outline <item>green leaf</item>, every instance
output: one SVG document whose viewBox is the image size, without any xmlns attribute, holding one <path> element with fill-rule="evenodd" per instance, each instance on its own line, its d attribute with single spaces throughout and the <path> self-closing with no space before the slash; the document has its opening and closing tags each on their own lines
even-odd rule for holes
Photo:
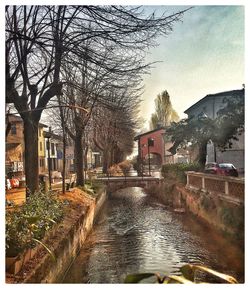
<svg viewBox="0 0 250 289">
<path fill-rule="evenodd" d="M 139 273 L 137 274 L 131 274 L 127 275 L 124 281 L 124 283 L 139 283 L 141 280 L 151 277 L 156 275 L 153 273 Z"/>
<path fill-rule="evenodd" d="M 187 279 L 191 281 L 194 281 L 194 274 L 193 265 L 189 264 L 187 264 L 183 266 L 180 269 L 180 270 L 183 276 Z"/>
<path fill-rule="evenodd" d="M 37 239 L 33 238 L 31 239 L 43 246 L 47 251 L 55 262 L 56 262 L 56 258 L 54 254 L 44 243 Z"/>
<path fill-rule="evenodd" d="M 169 279 L 167 283 L 171 283 L 186 284 L 193 284 L 193 282 L 189 280 L 182 276 L 169 276 L 168 279 Z"/>
<path fill-rule="evenodd" d="M 42 219 L 38 216 L 29 216 L 24 218 L 28 221 L 29 224 L 34 224 L 35 223 L 40 219 Z"/>
<path fill-rule="evenodd" d="M 231 284 L 236 284 L 238 283 L 236 279 L 233 277 L 229 275 L 221 273 L 206 267 L 198 265 L 190 265 L 193 266 L 194 271 L 195 270 L 200 270 L 204 272 L 209 273 L 209 274 L 217 277 Z"/>
<path fill-rule="evenodd" d="M 53 219 L 49 218 L 46 219 L 54 224 L 56 224 L 56 223 Z"/>
</svg>

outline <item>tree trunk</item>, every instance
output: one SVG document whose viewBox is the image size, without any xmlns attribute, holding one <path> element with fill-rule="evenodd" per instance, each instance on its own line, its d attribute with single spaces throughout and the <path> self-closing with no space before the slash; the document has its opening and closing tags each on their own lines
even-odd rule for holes
<svg viewBox="0 0 250 289">
<path fill-rule="evenodd" d="M 110 162 L 109 164 L 110 158 L 110 154 L 108 149 L 104 149 L 106 150 L 103 150 L 103 173 L 105 173 L 105 175 L 108 171 L 109 166 Z"/>
<path fill-rule="evenodd" d="M 76 172 L 77 178 L 76 185 L 78 186 L 82 186 L 84 185 L 83 166 L 83 152 L 82 139 L 83 135 L 81 131 L 77 131 L 76 133 L 75 140 L 75 153 L 74 151 L 75 160 Z"/>
<path fill-rule="evenodd" d="M 65 177 L 66 173 L 65 175 L 66 169 L 66 135 L 64 127 L 63 129 L 63 161 L 62 176 L 62 192 L 64 195 L 65 191 Z"/>
<path fill-rule="evenodd" d="M 38 176 L 39 178 L 38 156 L 38 121 L 31 120 L 31 118 L 28 118 L 23 120 L 24 124 L 24 132 L 25 154 L 25 166 L 26 188 L 27 186 L 26 197 L 27 197 L 31 194 L 29 193 L 34 193 L 39 190 L 39 183 Z"/>
<path fill-rule="evenodd" d="M 114 165 L 115 161 L 114 163 L 114 152 L 115 148 L 114 150 L 114 145 L 111 144 L 109 147 L 110 147 L 109 152 L 109 163 L 108 161 L 109 165 L 110 166 Z"/>
<path fill-rule="evenodd" d="M 206 142 L 202 142 L 199 147 L 199 150 L 198 161 L 201 166 L 204 167 L 206 162 L 207 148 L 207 140 Z"/>
<path fill-rule="evenodd" d="M 85 146 L 84 151 L 84 179 L 88 178 L 87 177 L 88 162 L 87 156 L 88 152 L 88 146 Z"/>
</svg>

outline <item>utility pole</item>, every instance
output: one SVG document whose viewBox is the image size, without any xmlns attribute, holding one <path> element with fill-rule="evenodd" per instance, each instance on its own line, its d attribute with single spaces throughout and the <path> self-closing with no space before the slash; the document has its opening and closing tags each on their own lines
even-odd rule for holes
<svg viewBox="0 0 250 289">
<path fill-rule="evenodd" d="M 150 146 L 154 146 L 154 139 L 152 138 L 148 138 L 148 157 L 149 171 L 149 175 L 151 175 L 151 171 L 150 164 L 151 166 L 150 161 Z"/>
<path fill-rule="evenodd" d="M 49 188 L 51 191 L 51 182 L 52 184 L 51 177 L 51 165 L 50 150 L 50 145 L 51 131 L 51 127 L 49 127 L 49 131 L 47 137 L 47 142 L 48 158 L 48 166 L 49 182 Z"/>
</svg>

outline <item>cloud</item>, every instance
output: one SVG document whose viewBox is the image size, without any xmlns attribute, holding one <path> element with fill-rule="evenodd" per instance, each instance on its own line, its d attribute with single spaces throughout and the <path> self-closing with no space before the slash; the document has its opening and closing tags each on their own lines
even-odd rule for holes
<svg viewBox="0 0 250 289">
<path fill-rule="evenodd" d="M 182 114 L 185 109 L 200 98 L 204 97 L 206 94 L 219 92 L 222 90 L 239 89 L 244 81 L 244 6 L 197 6 L 185 13 L 183 18 L 183 22 L 176 23 L 172 32 L 168 37 L 160 39 L 160 45 L 156 48 L 151 50 L 151 54 L 147 58 L 148 61 L 154 61 L 161 60 L 164 62 L 156 64 L 150 75 L 145 77 L 144 110 L 144 117 L 147 112 L 149 118 L 154 109 L 153 100 L 161 91 L 166 89 L 169 91 L 173 105 L 179 114 Z M 175 10 L 180 10 L 180 7 L 171 6 L 171 11 Z M 167 6 L 160 7 L 162 13 Z"/>
</svg>

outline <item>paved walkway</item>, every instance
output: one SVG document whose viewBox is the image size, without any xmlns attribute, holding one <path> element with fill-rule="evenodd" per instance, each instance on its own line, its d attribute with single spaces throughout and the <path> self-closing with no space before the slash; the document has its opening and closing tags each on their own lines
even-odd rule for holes
<svg viewBox="0 0 250 289">
<path fill-rule="evenodd" d="M 26 198 L 26 189 L 24 188 L 15 188 L 13 189 L 7 190 L 5 196 L 6 200 L 10 201 L 17 205 L 20 205 L 25 202 Z M 61 181 L 53 184 L 52 185 L 52 189 L 61 189 L 62 185 L 62 183 Z"/>
<path fill-rule="evenodd" d="M 13 204 L 20 205 L 25 202 L 26 198 L 25 200 L 25 188 L 19 188 L 17 189 L 13 189 L 6 191 L 6 200 L 13 202 L 15 203 Z"/>
</svg>

